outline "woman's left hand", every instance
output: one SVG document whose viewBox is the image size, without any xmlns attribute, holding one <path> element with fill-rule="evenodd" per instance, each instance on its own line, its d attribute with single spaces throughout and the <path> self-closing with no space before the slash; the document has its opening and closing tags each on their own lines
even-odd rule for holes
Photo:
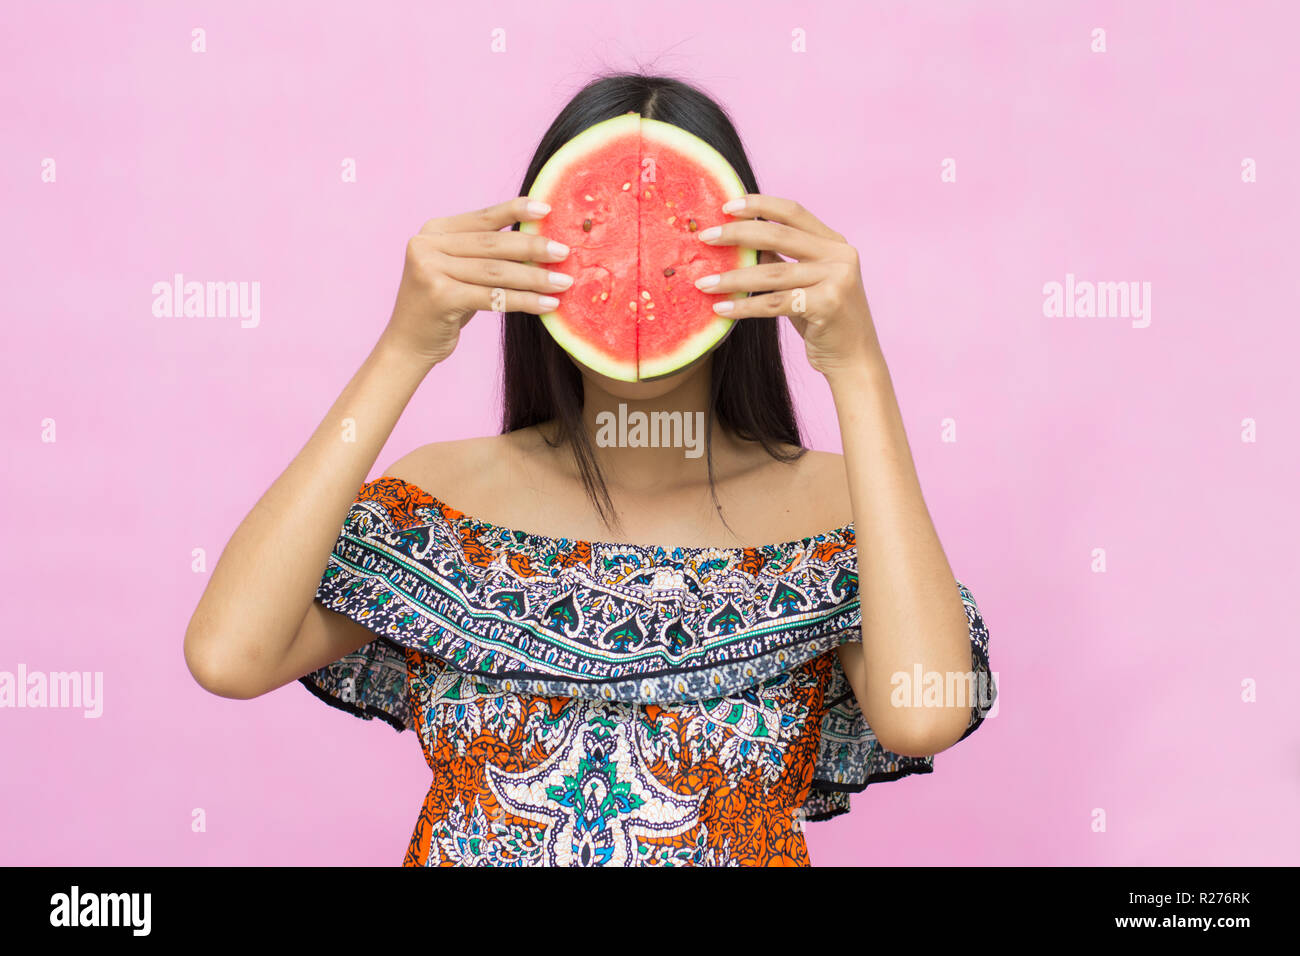
<svg viewBox="0 0 1300 956">
<path fill-rule="evenodd" d="M 717 314 L 733 319 L 787 315 L 805 343 L 808 360 L 815 369 L 828 376 L 863 363 L 882 359 L 863 284 L 857 251 L 844 238 L 794 201 L 758 194 L 750 194 L 727 203 L 721 209 L 738 220 L 702 231 L 699 239 L 711 245 L 730 245 L 760 250 L 759 264 L 700 279 L 695 285 L 707 293 L 727 294 L 739 291 L 755 293 L 744 299 L 723 299 L 713 306 Z"/>
</svg>

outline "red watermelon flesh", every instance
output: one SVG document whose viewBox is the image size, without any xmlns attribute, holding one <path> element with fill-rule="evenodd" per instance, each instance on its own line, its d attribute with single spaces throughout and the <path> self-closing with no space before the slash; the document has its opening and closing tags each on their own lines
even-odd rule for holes
<svg viewBox="0 0 1300 956">
<path fill-rule="evenodd" d="M 668 376 L 694 363 L 723 339 L 734 323 L 712 312 L 712 305 L 723 297 L 698 291 L 693 282 L 701 277 L 756 263 L 755 251 L 728 246 L 711 246 L 700 241 L 697 233 L 733 218 L 721 212 L 722 203 L 746 193 L 738 176 L 714 148 L 677 127 L 629 113 L 590 127 L 560 148 L 542 168 L 529 195 L 552 206 L 544 220 L 520 224 L 523 231 L 539 233 L 570 246 L 569 258 L 546 268 L 574 276 L 573 286 L 558 295 L 559 307 L 540 318 L 557 342 L 586 367 L 614 379 L 632 381 Z"/>
</svg>

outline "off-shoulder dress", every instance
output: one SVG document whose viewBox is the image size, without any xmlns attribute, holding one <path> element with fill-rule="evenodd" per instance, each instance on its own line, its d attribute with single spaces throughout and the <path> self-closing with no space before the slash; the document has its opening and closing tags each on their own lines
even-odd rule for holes
<svg viewBox="0 0 1300 956">
<path fill-rule="evenodd" d="M 774 545 L 724 548 L 640 546 L 558 538 L 500 527 L 466 515 L 405 480 L 385 476 L 364 484 L 350 508 L 315 595 L 318 602 L 374 631 L 374 641 L 299 680 L 320 699 L 349 713 L 416 732 L 432 775 L 402 865 L 515 865 L 665 866 L 810 865 L 803 825 L 849 812 L 849 795 L 873 783 L 933 770 L 933 760 L 883 750 L 867 724 L 834 649 L 861 638 L 853 525 Z M 955 580 L 967 612 L 971 654 L 969 735 L 980 725 L 996 698 L 985 625 L 971 591 Z"/>
</svg>

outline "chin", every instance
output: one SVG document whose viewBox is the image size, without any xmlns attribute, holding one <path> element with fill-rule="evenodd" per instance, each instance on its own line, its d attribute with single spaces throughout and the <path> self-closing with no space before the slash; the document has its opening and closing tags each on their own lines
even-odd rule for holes
<svg viewBox="0 0 1300 956">
<path fill-rule="evenodd" d="M 616 398 L 631 401 L 650 401 L 672 392 L 708 368 L 708 356 L 704 356 L 701 360 L 672 375 L 651 380 L 631 382 L 610 378 L 592 370 L 577 361 L 573 360 L 589 386 L 593 386 Z"/>
</svg>

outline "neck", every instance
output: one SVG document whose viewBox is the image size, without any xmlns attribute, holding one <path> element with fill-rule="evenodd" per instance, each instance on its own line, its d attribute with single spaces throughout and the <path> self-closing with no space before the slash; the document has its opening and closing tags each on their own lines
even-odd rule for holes
<svg viewBox="0 0 1300 956">
<path fill-rule="evenodd" d="M 583 426 L 592 440 L 593 453 L 609 485 L 634 493 L 657 489 L 708 483 L 705 436 L 712 362 L 708 360 L 660 392 L 650 382 L 622 389 L 623 384 L 584 378 Z M 730 447 L 730 442 L 714 421 L 714 453 Z"/>
</svg>

